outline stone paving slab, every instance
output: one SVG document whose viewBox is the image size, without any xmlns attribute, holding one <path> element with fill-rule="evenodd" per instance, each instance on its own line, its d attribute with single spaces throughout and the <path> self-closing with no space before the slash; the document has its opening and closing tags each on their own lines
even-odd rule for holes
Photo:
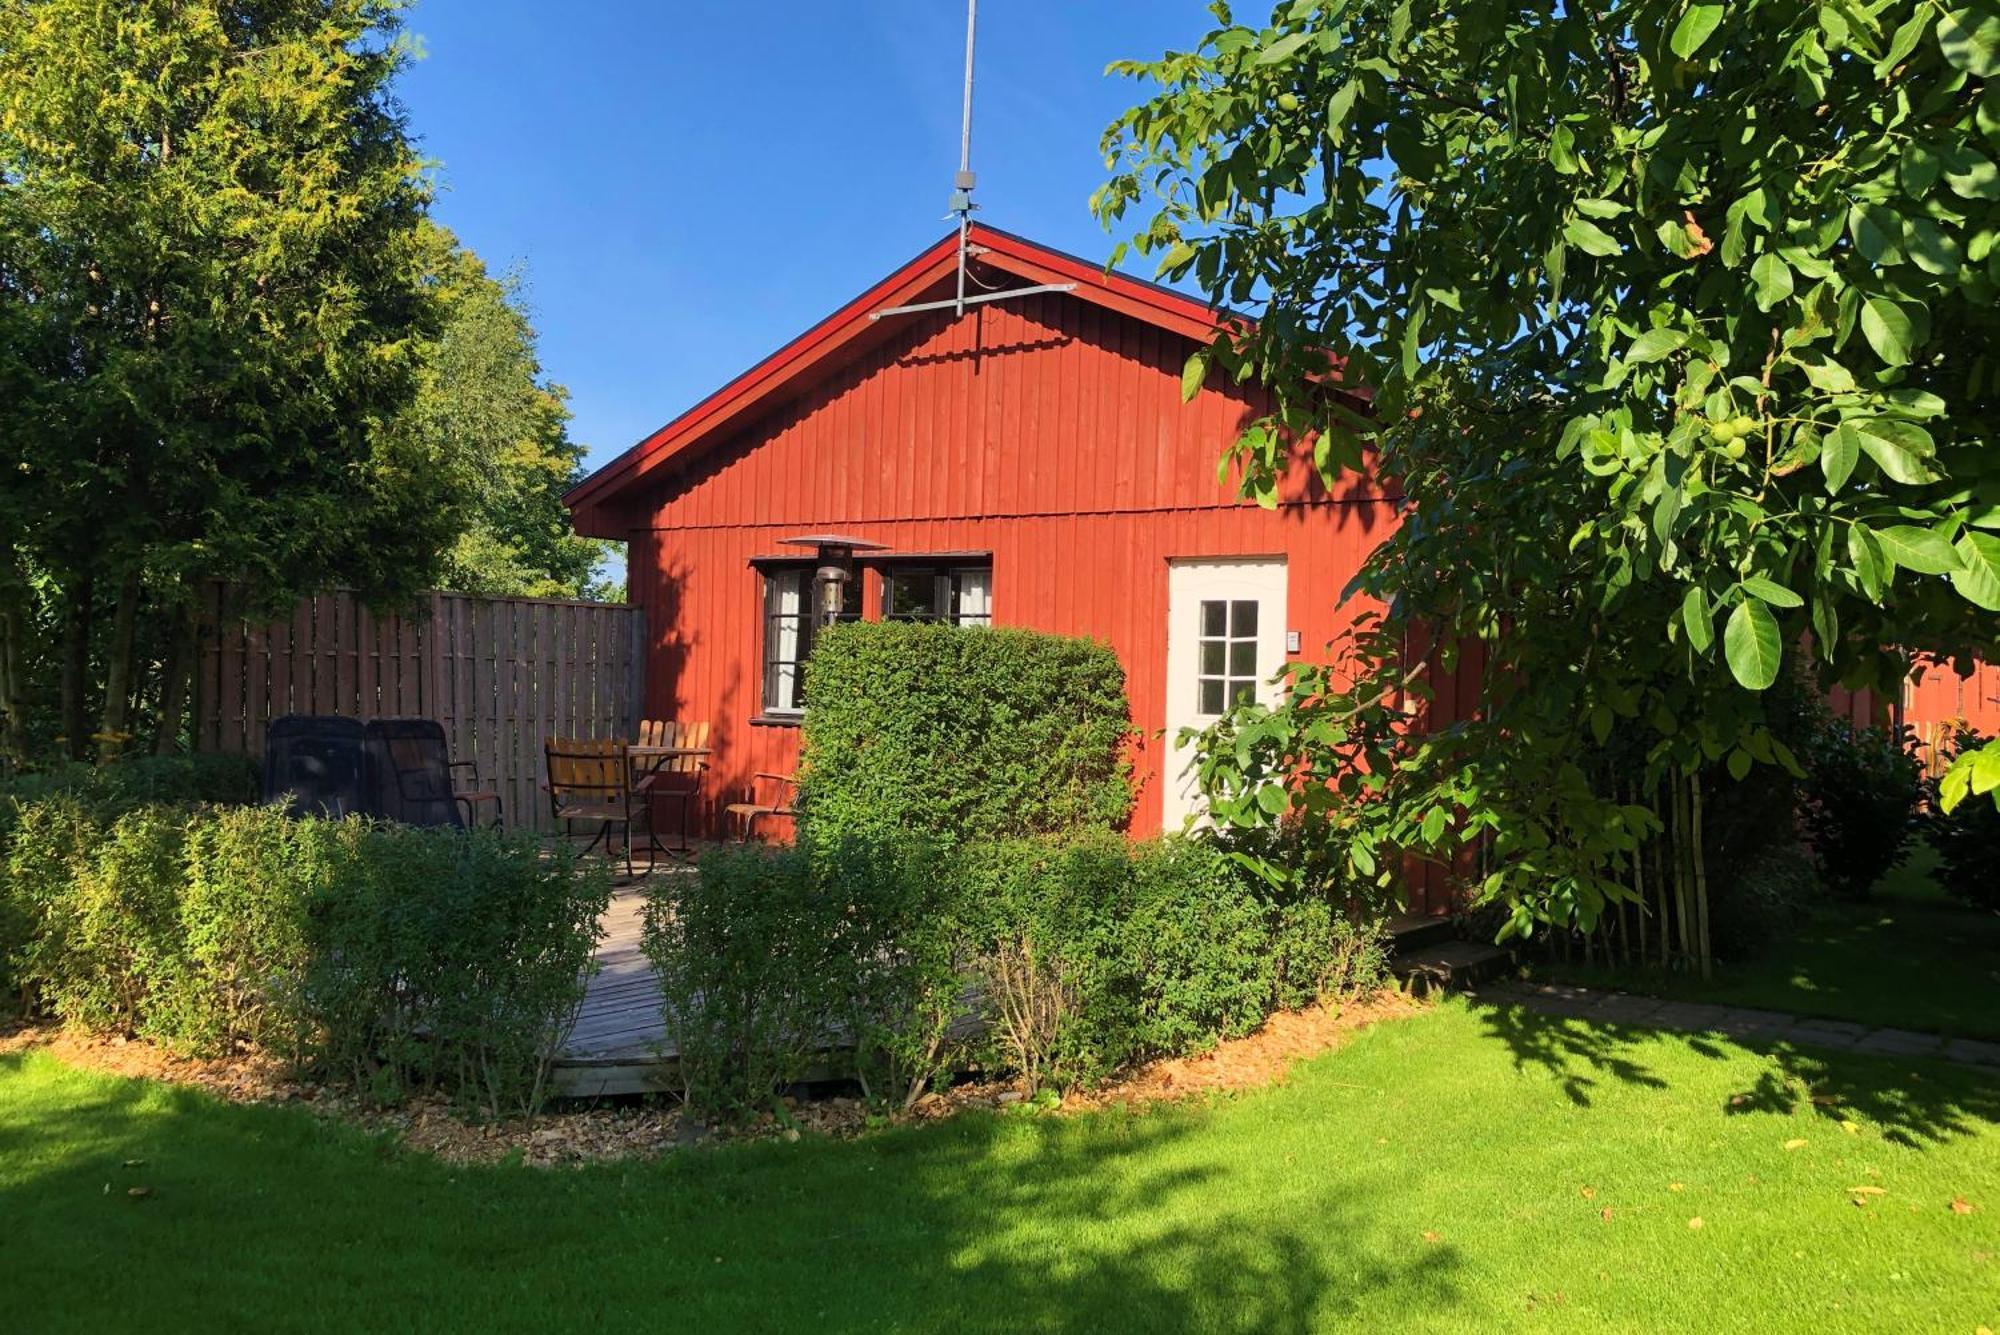
<svg viewBox="0 0 2000 1335">
<path fill-rule="evenodd" d="M 1670 1001 L 1633 994 L 1597 991 L 1568 985 L 1503 983 L 1478 989 L 1474 999 L 1521 1006 L 1539 1013 L 1693 1033 L 1713 1032 L 1741 1038 L 1776 1039 L 1879 1056 L 1934 1057 L 1964 1064 L 2000 1068 L 2000 1042 L 1948 1038 L 1943 1035 L 1769 1010 L 1704 1003 Z"/>
<path fill-rule="evenodd" d="M 1967 1039 L 1953 1039 L 1946 1043 L 1943 1055 L 1948 1059 L 1969 1064 L 2000 1067 L 2000 1043 Z"/>
</svg>

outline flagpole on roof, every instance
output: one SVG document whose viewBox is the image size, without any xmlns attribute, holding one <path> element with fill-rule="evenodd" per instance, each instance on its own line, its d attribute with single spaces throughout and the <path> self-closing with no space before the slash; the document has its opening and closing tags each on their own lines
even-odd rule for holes
<svg viewBox="0 0 2000 1335">
<path fill-rule="evenodd" d="M 884 317 L 949 309 L 962 318 L 968 306 L 1034 294 L 1075 291 L 1075 282 L 1036 284 L 967 296 L 966 291 L 970 246 L 970 215 L 978 206 L 971 201 L 977 178 L 970 165 L 977 0 L 967 0 L 967 6 L 960 156 L 947 216 L 957 218 L 957 264 L 955 297 L 945 299 L 913 303 L 870 312 L 869 319 L 875 321 Z"/>
<path fill-rule="evenodd" d="M 970 195 L 977 182 L 970 165 L 977 0 L 967 0 L 967 15 L 962 106 L 961 151 L 951 202 L 953 211 L 958 214 L 959 228 L 956 314 L 962 317 L 965 307 L 965 286 L 970 214 L 974 206 Z"/>
</svg>

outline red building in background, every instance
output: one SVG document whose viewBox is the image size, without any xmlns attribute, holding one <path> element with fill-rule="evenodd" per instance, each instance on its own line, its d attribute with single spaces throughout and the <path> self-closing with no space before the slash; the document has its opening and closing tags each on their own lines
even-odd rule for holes
<svg viewBox="0 0 2000 1335">
<path fill-rule="evenodd" d="M 803 708 L 798 667 L 810 645 L 816 572 L 829 563 L 849 569 L 843 607 L 861 618 L 922 617 L 1094 636 L 1111 644 L 1124 664 L 1137 731 L 1135 834 L 1178 823 L 1186 802 L 1169 739 L 1183 726 L 1211 720 L 1234 693 L 1263 686 L 1287 657 L 1319 655 L 1335 635 L 1338 593 L 1396 521 L 1396 499 L 1362 478 L 1331 495 L 1301 466 L 1272 511 L 1239 501 L 1216 464 L 1261 403 L 1255 390 L 1213 384 L 1184 404 L 1180 376 L 1189 353 L 1209 340 L 1215 317 L 1204 304 L 987 227 L 971 228 L 970 291 L 1043 290 L 967 307 L 873 317 L 883 310 L 951 297 L 958 272 L 954 233 L 578 485 L 568 497 L 579 532 L 629 542 L 629 597 L 646 609 L 650 645 L 644 714 L 712 723 L 710 791 L 733 801 L 754 771 L 789 771 L 796 765 Z"/>
</svg>

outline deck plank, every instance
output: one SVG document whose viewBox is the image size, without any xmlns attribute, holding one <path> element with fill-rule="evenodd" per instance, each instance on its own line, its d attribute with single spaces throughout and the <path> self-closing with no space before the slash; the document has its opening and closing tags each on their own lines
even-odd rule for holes
<svg viewBox="0 0 2000 1335">
<path fill-rule="evenodd" d="M 559 1094 L 575 1096 L 653 1092 L 673 1087 L 671 1070 L 655 1071 L 672 1065 L 672 1048 L 665 1029 L 657 981 L 641 947 L 646 892 L 642 883 L 619 886 L 601 920 L 595 964 L 576 1023 L 555 1065 L 554 1085 Z"/>
</svg>

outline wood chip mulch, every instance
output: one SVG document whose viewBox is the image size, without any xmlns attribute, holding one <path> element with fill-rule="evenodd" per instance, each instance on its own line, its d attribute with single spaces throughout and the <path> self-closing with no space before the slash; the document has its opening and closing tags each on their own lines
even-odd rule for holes
<svg viewBox="0 0 2000 1335">
<path fill-rule="evenodd" d="M 298 1080 L 276 1059 L 249 1050 L 217 1061 L 181 1057 L 144 1040 L 89 1036 L 45 1024 L 0 1030 L 0 1055 L 38 1048 L 66 1064 L 97 1072 L 195 1086 L 232 1102 L 289 1105 L 396 1139 L 402 1145 L 456 1164 L 522 1163 L 543 1168 L 656 1156 L 691 1144 L 750 1139 L 848 1138 L 901 1118 L 884 1119 L 853 1096 L 784 1098 L 784 1117 L 766 1114 L 751 1125 L 722 1132 L 699 1125 L 667 1099 L 599 1104 L 559 1104 L 536 1119 L 476 1120 L 442 1097 L 420 1097 L 396 1108 L 380 1108 L 337 1086 Z M 1384 992 L 1359 1002 L 1278 1013 L 1251 1035 L 1223 1042 L 1204 1055 L 1151 1062 L 1096 1090 L 1067 1095 L 1056 1108 L 1036 1108 L 1040 1112 L 1142 1105 L 1283 1083 L 1293 1063 L 1331 1050 L 1364 1026 L 1413 1014 L 1423 1005 L 1397 992 Z M 973 1081 L 924 1097 L 906 1120 L 930 1121 L 971 1109 L 1008 1109 L 1022 1103 L 1019 1091 L 1004 1083 Z"/>
</svg>

